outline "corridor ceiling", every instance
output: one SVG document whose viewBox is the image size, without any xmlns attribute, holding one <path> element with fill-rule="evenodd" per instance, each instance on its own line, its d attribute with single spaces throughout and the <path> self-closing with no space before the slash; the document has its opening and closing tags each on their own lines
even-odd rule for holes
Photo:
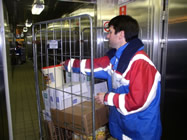
<svg viewBox="0 0 187 140">
<path fill-rule="evenodd" d="M 40 15 L 32 15 L 31 11 L 34 0 L 4 0 L 4 3 L 8 11 L 9 22 L 12 26 L 14 29 L 19 26 L 20 27 L 24 27 L 25 25 L 26 20 L 28 19 L 29 22 L 35 23 L 37 22 L 49 20 L 59 18 L 64 15 L 68 14 L 84 6 L 89 6 L 90 4 L 94 5 L 92 4 L 96 3 L 96 0 L 44 0 L 45 8 Z"/>
</svg>

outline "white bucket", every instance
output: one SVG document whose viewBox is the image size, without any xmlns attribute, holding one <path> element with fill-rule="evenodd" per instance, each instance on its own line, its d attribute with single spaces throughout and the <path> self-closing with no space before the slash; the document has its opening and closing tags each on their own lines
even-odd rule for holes
<svg viewBox="0 0 187 140">
<path fill-rule="evenodd" d="M 42 68 L 42 72 L 44 76 L 45 80 L 47 86 L 54 88 L 61 86 L 62 86 L 63 82 L 64 84 L 64 79 L 62 65 L 54 65 L 56 66 L 52 66 L 44 67 Z"/>
</svg>

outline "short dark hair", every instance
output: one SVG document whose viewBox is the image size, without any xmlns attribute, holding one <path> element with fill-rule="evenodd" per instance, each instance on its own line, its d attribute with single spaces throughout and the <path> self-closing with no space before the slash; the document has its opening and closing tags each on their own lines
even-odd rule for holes
<svg viewBox="0 0 187 140">
<path fill-rule="evenodd" d="M 125 38 L 127 42 L 128 42 L 133 39 L 136 38 L 138 38 L 139 30 L 139 26 L 137 20 L 136 20 L 130 16 L 128 15 L 120 15 L 118 16 L 117 16 L 110 20 L 109 25 L 108 23 L 109 28 L 110 26 L 114 26 L 113 27 L 115 30 L 115 34 L 121 31 L 125 31 Z"/>
</svg>

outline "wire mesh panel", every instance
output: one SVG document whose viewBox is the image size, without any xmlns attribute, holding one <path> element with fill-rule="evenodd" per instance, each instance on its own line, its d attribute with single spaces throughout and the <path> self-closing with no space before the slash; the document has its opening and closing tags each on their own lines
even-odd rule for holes
<svg viewBox="0 0 187 140">
<path fill-rule="evenodd" d="M 38 109 L 38 115 L 40 130 L 40 139 L 95 139 L 98 127 L 102 132 L 105 127 L 100 127 L 107 123 L 107 108 L 103 105 L 95 104 L 94 99 L 94 86 L 97 86 L 94 84 L 93 59 L 94 54 L 93 43 L 92 18 L 88 15 L 80 15 L 80 16 L 58 19 L 37 23 L 33 25 L 33 48 L 34 66 L 36 85 L 36 89 Z M 73 73 L 71 69 L 69 72 L 65 71 L 63 67 L 60 63 L 69 60 L 75 60 L 75 59 L 80 61 L 83 59 L 91 59 L 90 68 L 91 72 L 89 76 L 79 73 Z M 106 83 L 100 83 L 97 87 L 107 88 Z M 76 67 L 81 67 L 80 65 Z"/>
</svg>

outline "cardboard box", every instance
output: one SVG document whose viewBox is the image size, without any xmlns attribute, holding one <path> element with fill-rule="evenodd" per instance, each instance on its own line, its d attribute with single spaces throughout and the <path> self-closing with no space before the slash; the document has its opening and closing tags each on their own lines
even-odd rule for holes
<svg viewBox="0 0 187 140">
<path fill-rule="evenodd" d="M 80 101 L 84 101 L 89 100 L 89 98 L 85 98 L 80 96 L 74 95 L 73 94 L 71 98 L 71 95 L 70 97 L 65 99 L 61 96 L 56 97 L 56 101 L 57 107 L 58 110 L 62 110 L 66 108 L 73 106 L 71 105 L 76 105 L 77 104 L 82 102 Z M 84 92 L 83 94 L 82 92 L 82 96 L 86 96 L 84 97 L 88 96 L 88 92 Z"/>
<path fill-rule="evenodd" d="M 50 99 L 49 92 L 47 90 L 43 90 L 42 93 L 43 100 L 45 109 L 46 111 L 50 111 Z"/>
<path fill-rule="evenodd" d="M 46 120 L 50 121 L 51 119 L 50 106 L 50 97 L 48 92 L 46 91 L 48 90 L 44 90 L 43 89 L 42 94 L 44 105 L 44 110 L 42 110 L 44 120 Z"/>
<path fill-rule="evenodd" d="M 105 93 L 109 91 L 108 90 L 107 82 L 100 82 L 102 83 L 97 83 L 94 85 L 95 91 L 94 90 L 95 94 L 96 95 L 98 94 L 96 93 L 103 92 Z"/>
<path fill-rule="evenodd" d="M 51 113 L 49 109 L 49 111 L 47 110 L 42 110 L 42 112 L 44 120 L 49 121 L 51 121 Z"/>
<path fill-rule="evenodd" d="M 87 84 L 85 83 L 72 83 L 72 86 L 69 82 L 68 84 L 66 84 L 62 87 L 57 87 L 56 89 L 52 88 L 48 88 L 48 90 L 50 97 L 50 108 L 54 109 L 58 109 L 61 110 L 65 108 L 67 108 L 73 105 L 80 103 L 82 101 L 84 101 L 89 99 L 90 95 L 89 91 L 88 93 Z M 84 97 L 88 97 L 88 98 L 84 98 Z M 82 97 L 82 100 L 81 99 Z"/>
<path fill-rule="evenodd" d="M 67 108 L 63 110 L 59 110 L 51 109 L 51 114 L 52 120 L 54 123 L 54 124 L 67 129 L 75 132 L 80 134 L 84 134 L 88 136 L 88 135 L 92 133 L 92 127 L 93 129 L 92 122 L 92 106 L 91 102 L 87 101 L 83 102 L 74 106 Z M 95 103 L 95 129 L 97 129 L 104 125 L 106 125 L 108 122 L 108 107 L 104 105 L 102 105 Z"/>
<path fill-rule="evenodd" d="M 95 93 L 94 97 L 95 96 L 99 93 L 102 92 L 107 93 L 108 91 L 108 89 L 107 82 L 102 82 L 94 84 L 94 95 Z M 91 91 L 90 86 L 88 83 L 88 87 L 86 88 L 88 88 L 88 92 L 91 93 L 90 89 Z"/>
<path fill-rule="evenodd" d="M 88 76 L 83 74 L 77 73 L 72 73 L 74 72 L 70 73 L 72 72 L 66 72 L 66 83 L 73 82 L 81 82 L 79 81 L 84 82 L 89 82 L 90 80 L 90 76 Z"/>
<path fill-rule="evenodd" d="M 62 65 L 51 65 L 53 66 L 44 67 L 41 69 L 44 76 L 45 82 L 47 86 L 54 88 L 58 87 L 64 84 L 64 79 Z"/>
</svg>

